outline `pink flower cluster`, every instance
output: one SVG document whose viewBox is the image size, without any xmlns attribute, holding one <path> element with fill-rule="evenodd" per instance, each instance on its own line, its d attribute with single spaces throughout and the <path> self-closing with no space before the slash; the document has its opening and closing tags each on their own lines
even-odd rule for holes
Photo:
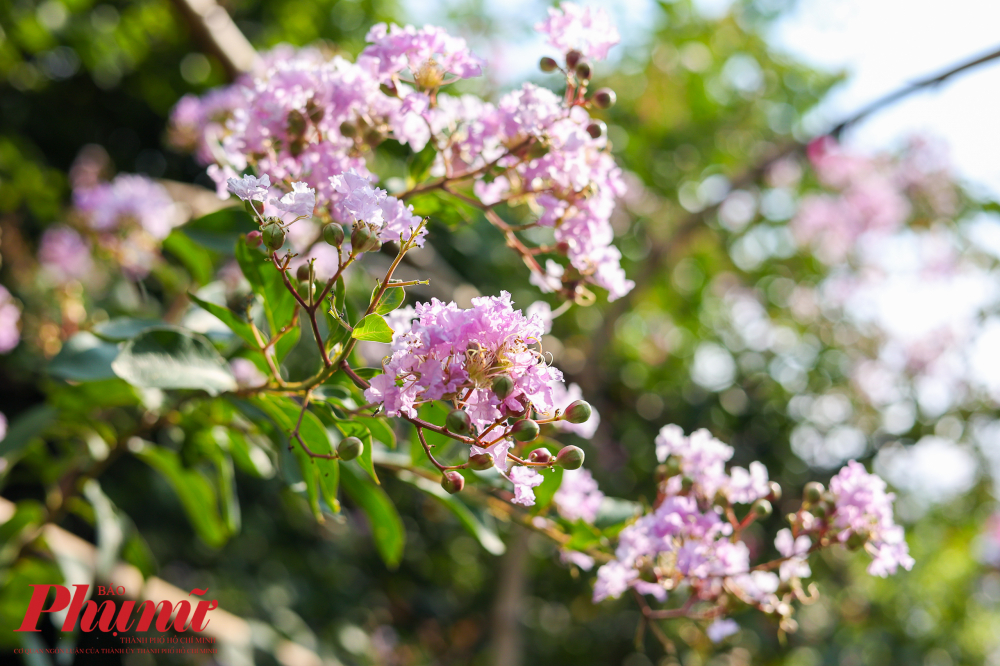
<svg viewBox="0 0 1000 666">
<path fill-rule="evenodd" d="M 720 492 L 733 504 L 747 504 L 768 496 L 771 492 L 767 469 L 762 463 L 752 462 L 747 469 L 735 465 L 727 474 L 725 463 L 733 457 L 734 449 L 715 438 L 705 429 L 698 430 L 686 437 L 679 426 L 671 424 L 662 428 L 655 441 L 657 460 L 662 463 L 673 456 L 679 463 L 681 473 L 668 479 L 664 488 L 665 495 L 673 496 L 684 492 L 682 478 L 686 477 L 691 480 L 693 493 L 711 500 Z"/>
<path fill-rule="evenodd" d="M 393 76 L 408 70 L 414 81 L 420 89 L 435 89 L 444 83 L 446 73 L 461 79 L 470 78 L 481 75 L 484 61 L 469 50 L 464 39 L 449 35 L 444 29 L 432 25 L 419 29 L 412 26 L 400 27 L 394 24 L 390 26 L 380 22 L 371 28 L 366 38 L 370 45 L 363 51 L 359 60 L 370 59 L 377 63 L 376 69 L 379 80 L 384 82 L 392 80 Z"/>
<path fill-rule="evenodd" d="M 931 215 L 947 215 L 955 211 L 955 193 L 942 158 L 936 155 L 928 142 L 914 141 L 901 159 L 861 156 L 845 152 L 832 137 L 822 137 L 809 144 L 808 155 L 821 184 L 835 192 L 809 195 L 801 200 L 798 213 L 791 222 L 791 230 L 800 244 L 811 246 L 819 259 L 829 264 L 839 263 L 853 250 L 859 238 L 866 234 L 888 234 L 900 228 L 914 212 L 910 202 L 916 198 L 925 201 Z"/>
<path fill-rule="evenodd" d="M 617 199 L 626 193 L 621 171 L 610 154 L 607 139 L 603 134 L 595 138 L 586 131 L 593 121 L 582 107 L 567 108 L 552 91 L 526 83 L 522 88 L 506 94 L 495 107 L 484 105 L 452 138 L 449 156 L 453 163 L 461 163 L 468 169 L 480 169 L 494 160 L 504 173 L 489 180 L 484 175 L 476 179 L 475 192 L 484 204 L 490 205 L 505 201 L 532 201 L 540 211 L 538 226 L 552 228 L 559 252 L 566 255 L 576 275 L 587 279 L 608 291 L 611 301 L 626 294 L 635 286 L 625 275 L 620 265 L 621 254 L 612 244 L 614 234 L 609 221 Z M 571 278 L 561 266 L 550 260 L 555 270 L 534 276 L 533 282 L 545 291 L 554 291 Z"/>
<path fill-rule="evenodd" d="M 562 382 L 562 372 L 546 364 L 540 352 L 534 347 L 542 336 L 542 323 L 536 318 L 528 318 L 512 307 L 510 293 L 502 292 L 500 297 L 482 297 L 473 299 L 471 309 L 461 309 L 454 302 L 446 304 L 435 299 L 431 302 L 418 304 L 409 329 L 395 339 L 393 355 L 383 362 L 383 374 L 374 377 L 364 395 L 369 402 L 383 404 L 386 414 L 416 416 L 419 404 L 434 400 L 450 400 L 466 410 L 476 428 L 484 429 L 506 416 L 524 413 L 529 408 L 542 413 L 552 412 L 556 407 L 552 386 Z M 493 392 L 492 383 L 498 375 L 506 375 L 513 381 L 513 388 L 503 400 Z"/>
<path fill-rule="evenodd" d="M 136 279 L 144 277 L 157 260 L 159 243 L 168 236 L 173 229 L 184 221 L 184 216 L 164 187 L 144 176 L 133 174 L 120 174 L 111 181 L 76 188 L 73 193 L 74 205 L 88 226 L 97 233 L 101 247 L 111 253 L 129 276 Z M 70 246 L 63 240 L 65 249 Z"/>
<path fill-rule="evenodd" d="M 385 190 L 372 186 L 370 180 L 353 169 L 341 175 L 332 177 L 333 188 L 344 197 L 335 207 L 337 218 L 347 222 L 364 222 L 378 230 L 378 235 L 382 242 L 396 242 L 409 240 L 421 221 L 419 216 L 414 215 L 412 206 L 405 204 L 395 197 L 389 196 Z M 417 246 L 423 246 L 426 231 L 422 229 L 416 241 Z"/>
<path fill-rule="evenodd" d="M 194 148 L 224 195 L 226 181 L 249 167 L 269 176 L 273 184 L 303 182 L 316 191 L 317 203 L 342 223 L 352 222 L 343 201 L 354 189 L 343 185 L 347 173 L 371 181 L 365 153 L 388 138 L 420 151 L 433 138 L 440 151 L 433 173 L 438 176 L 464 175 L 475 180 L 474 191 L 486 206 L 504 201 L 533 202 L 541 213 L 537 225 L 553 229 L 554 249 L 567 258 L 570 270 L 551 260 L 551 275 L 534 268 L 533 282 L 549 292 L 587 281 L 607 290 L 612 300 L 626 294 L 634 285 L 624 274 L 609 221 L 617 198 L 625 194 L 625 184 L 604 137 L 583 106 L 567 104 L 551 91 L 529 84 L 504 96 L 495 106 L 468 95 L 459 98 L 437 93 L 438 86 L 481 73 L 483 61 L 469 51 L 464 41 L 434 27 L 418 28 L 377 25 L 368 33 L 369 44 L 354 63 L 308 48 L 295 51 L 283 46 L 264 56 L 258 69 L 223 91 L 212 92 L 200 100 L 185 98 L 173 111 L 174 143 Z M 538 27 L 558 46 L 577 48 L 593 59 L 603 58 L 619 37 L 603 11 L 584 9 L 567 2 Z M 395 241 L 411 216 L 401 203 L 396 209 L 400 223 L 386 226 Z M 300 254 L 309 251 L 293 236 L 290 240 Z M 417 89 L 398 78 L 408 70 Z M 301 237 L 318 238 L 317 229 Z"/>
<path fill-rule="evenodd" d="M 50 282 L 59 285 L 74 281 L 85 282 L 94 275 L 94 264 L 89 245 L 77 231 L 69 227 L 57 226 L 46 230 L 41 239 L 38 251 L 38 259 L 43 273 Z"/>
<path fill-rule="evenodd" d="M 609 50 L 620 42 L 620 36 L 617 29 L 611 22 L 605 10 L 582 6 L 569 2 L 562 2 L 558 8 L 550 8 L 548 19 L 535 25 L 535 30 L 548 36 L 548 43 L 565 54 L 572 50 L 578 51 L 586 58 L 594 60 L 602 60 L 606 58 Z"/>
<path fill-rule="evenodd" d="M 838 539 L 845 543 L 854 535 L 861 537 L 874 558 L 868 568 L 869 574 L 883 577 L 895 573 L 900 566 L 908 570 L 912 568 L 914 561 L 909 552 L 902 527 L 895 524 L 893 517 L 893 506 L 894 494 L 886 492 L 886 483 L 878 476 L 868 473 L 863 465 L 851 460 L 830 482 L 830 491 L 834 498 L 835 508 L 832 525 L 839 530 Z"/>
</svg>

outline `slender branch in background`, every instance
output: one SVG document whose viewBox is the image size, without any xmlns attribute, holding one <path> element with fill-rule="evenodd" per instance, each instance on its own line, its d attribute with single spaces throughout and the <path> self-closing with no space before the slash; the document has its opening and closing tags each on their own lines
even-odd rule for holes
<svg viewBox="0 0 1000 666">
<path fill-rule="evenodd" d="M 250 70 L 258 57 L 254 48 L 233 21 L 225 9 L 214 0 L 171 0 L 175 7 L 193 33 L 197 41 L 208 51 L 218 58 L 226 71 L 227 77 L 231 80 Z"/>
<path fill-rule="evenodd" d="M 587 355 L 588 358 L 602 358 L 605 349 L 611 342 L 614 324 L 625 311 L 632 308 L 634 299 L 641 295 L 651 282 L 661 277 L 664 266 L 677 249 L 722 205 L 721 201 L 688 215 L 679 222 L 670 238 L 663 243 L 653 245 L 644 263 L 642 272 L 634 276 L 635 286 L 628 296 L 617 301 L 605 315 L 601 334 L 592 337 L 593 344 Z M 1000 58 L 1000 47 L 932 76 L 920 79 L 878 99 L 837 124 L 824 134 L 839 138 L 846 130 L 872 115 L 920 91 L 938 86 L 958 75 Z M 773 164 L 787 157 L 805 150 L 808 142 L 789 141 L 775 147 L 753 166 L 730 179 L 730 189 L 735 190 L 748 186 L 759 181 Z M 586 378 L 580 377 L 585 390 L 595 388 Z"/>
</svg>

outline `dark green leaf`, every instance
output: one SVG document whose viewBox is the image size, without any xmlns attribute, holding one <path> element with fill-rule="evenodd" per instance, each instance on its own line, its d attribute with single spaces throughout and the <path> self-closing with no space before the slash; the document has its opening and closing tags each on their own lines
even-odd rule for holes
<svg viewBox="0 0 1000 666">
<path fill-rule="evenodd" d="M 357 420 L 364 424 L 369 430 L 373 438 L 392 448 L 396 448 L 396 436 L 389 422 L 385 418 L 369 417 L 357 417 Z"/>
<path fill-rule="evenodd" d="M 426 179 L 433 164 L 437 153 L 433 142 L 428 142 L 426 146 L 419 152 L 415 154 L 409 159 L 408 172 L 411 182 L 411 186 L 419 183 Z"/>
<path fill-rule="evenodd" d="M 146 388 L 177 389 L 201 389 L 212 395 L 236 389 L 236 382 L 226 362 L 205 338 L 177 328 L 148 331 L 125 343 L 121 351 L 112 364 L 112 368 L 117 375 L 134 386 Z"/>
<path fill-rule="evenodd" d="M 535 513 L 539 513 L 548 507 L 551 503 L 555 494 L 561 485 L 564 469 L 558 466 L 548 469 L 540 469 L 536 470 L 544 477 L 544 482 L 534 489 L 535 495 L 535 505 L 533 509 Z"/>
<path fill-rule="evenodd" d="M 385 315 L 391 312 L 400 306 L 405 301 L 405 290 L 401 287 L 389 287 L 385 292 L 380 299 L 375 311 L 378 314 Z M 376 292 L 374 290 L 371 298 L 374 299 L 378 287 L 376 287 Z"/>
<path fill-rule="evenodd" d="M 73 381 L 86 382 L 113 378 L 116 376 L 111 364 L 119 354 L 119 344 L 103 341 L 90 332 L 81 331 L 66 341 L 58 354 L 49 362 L 48 372 L 54 376 Z"/>
<path fill-rule="evenodd" d="M 346 493 L 367 515 L 377 550 L 388 567 L 395 570 L 401 560 L 405 544 L 405 530 L 395 506 L 383 489 L 355 471 L 350 465 L 343 465 L 343 485 Z"/>
<path fill-rule="evenodd" d="M 214 259 L 212 253 L 198 244 L 182 231 L 178 229 L 172 232 L 162 243 L 163 250 L 176 257 L 187 270 L 198 284 L 203 285 L 211 281 L 214 275 Z"/>
<path fill-rule="evenodd" d="M 595 527 L 604 528 L 620 524 L 642 513 L 642 507 L 639 503 L 616 498 L 605 497 L 601 504 L 594 522 Z"/>
<path fill-rule="evenodd" d="M 169 483 L 179 498 L 190 521 L 199 537 L 207 544 L 214 547 L 219 547 L 224 544 L 228 536 L 226 528 L 219 513 L 218 498 L 214 486 L 201 472 L 184 467 L 177 454 L 173 451 L 147 443 L 134 452 L 137 457 L 158 471 Z"/>
<path fill-rule="evenodd" d="M 12 421 L 4 439 L 0 441 L 0 456 L 8 456 L 18 453 L 36 437 L 40 435 L 56 418 L 58 411 L 53 407 L 45 405 L 39 405 L 22 414 Z"/>
<path fill-rule="evenodd" d="M 130 339 L 147 330 L 168 325 L 164 321 L 153 319 L 138 319 L 124 317 L 108 320 L 94 325 L 91 331 L 100 338 L 114 342 L 118 342 Z"/>
<path fill-rule="evenodd" d="M 263 300 L 266 320 L 272 335 L 291 321 L 296 304 L 294 297 L 285 286 L 280 272 L 264 254 L 255 249 L 248 248 L 242 239 L 236 246 L 236 257 L 242 271 L 256 294 Z"/>
</svg>

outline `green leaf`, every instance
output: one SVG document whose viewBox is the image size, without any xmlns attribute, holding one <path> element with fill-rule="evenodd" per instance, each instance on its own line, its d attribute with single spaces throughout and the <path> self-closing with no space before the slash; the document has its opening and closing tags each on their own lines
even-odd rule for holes
<svg viewBox="0 0 1000 666">
<path fill-rule="evenodd" d="M 385 315 L 391 312 L 400 306 L 405 301 L 405 290 L 401 287 L 389 287 L 385 292 L 380 299 L 378 304 L 375 309 L 375 312 L 380 315 Z M 379 288 L 377 285 L 370 299 L 374 299 Z"/>
<path fill-rule="evenodd" d="M 104 321 L 93 326 L 91 332 L 102 339 L 113 342 L 118 342 L 130 339 L 147 330 L 160 327 L 167 326 L 166 322 L 154 319 L 142 319 L 122 317 Z"/>
<path fill-rule="evenodd" d="M 551 503 L 561 484 L 564 471 L 562 467 L 555 466 L 549 469 L 536 469 L 544 478 L 542 483 L 534 489 L 535 495 L 535 505 L 532 511 L 537 514 L 546 509 Z"/>
<path fill-rule="evenodd" d="M 386 343 L 391 343 L 394 332 L 380 315 L 376 314 L 369 314 L 355 327 L 352 333 L 352 337 L 359 340 L 372 341 Z"/>
<path fill-rule="evenodd" d="M 162 248 L 168 253 L 174 256 L 188 271 L 196 282 L 201 285 L 206 284 L 212 280 L 214 275 L 214 259 L 212 253 L 198 244 L 181 230 L 176 229 L 162 242 Z"/>
<path fill-rule="evenodd" d="M 125 343 L 121 351 L 112 364 L 114 373 L 134 386 L 146 388 L 177 389 L 201 389 L 212 395 L 237 389 L 236 382 L 227 364 L 207 339 L 178 328 L 166 328 L 146 332 Z"/>
<path fill-rule="evenodd" d="M 364 424 L 370 432 L 372 437 L 391 448 L 396 448 L 396 436 L 390 424 L 384 418 L 368 417 L 357 417 L 357 420 Z"/>
<path fill-rule="evenodd" d="M 97 556 L 95 564 L 95 573 L 99 578 L 108 579 L 118 559 L 124 539 L 123 525 L 115 506 L 102 490 L 97 480 L 89 479 L 83 484 L 83 495 L 94 509 L 97 537 Z"/>
<path fill-rule="evenodd" d="M 195 242 L 204 247 L 220 254 L 232 255 L 241 235 L 257 229 L 258 225 L 252 220 L 243 207 L 233 206 L 215 211 L 190 222 L 184 226 L 183 232 Z"/>
<path fill-rule="evenodd" d="M 405 530 L 397 509 L 383 489 L 357 473 L 350 465 L 344 465 L 342 482 L 346 493 L 365 513 L 369 520 L 377 551 L 390 569 L 395 569 L 401 561 L 405 544 Z"/>
<path fill-rule="evenodd" d="M 119 354 L 119 345 L 102 340 L 90 332 L 80 331 L 65 342 L 60 351 L 48 364 L 48 371 L 51 375 L 72 381 L 85 382 L 114 378 L 116 376 L 111 364 Z"/>
<path fill-rule="evenodd" d="M 455 197 L 451 197 L 439 191 L 431 191 L 413 197 L 407 201 L 413 205 L 415 215 L 422 217 L 432 217 L 453 228 L 469 222 L 479 213 L 475 208 Z"/>
<path fill-rule="evenodd" d="M 411 182 L 411 186 L 421 182 L 426 179 L 435 160 L 437 152 L 433 142 L 428 142 L 426 146 L 419 152 L 415 154 L 409 159 L 408 172 Z"/>
<path fill-rule="evenodd" d="M 623 523 L 628 520 L 642 513 L 642 507 L 639 503 L 621 499 L 609 497 L 605 497 L 600 506 L 594 522 L 594 526 L 602 529 Z"/>
<path fill-rule="evenodd" d="M 128 536 L 122 549 L 121 555 L 123 560 L 139 569 L 145 579 L 155 574 L 158 568 L 155 557 L 145 540 L 138 532 L 133 529 L 129 536 Z"/>
<path fill-rule="evenodd" d="M 0 566 L 4 567 L 19 555 L 25 538 L 30 537 L 35 527 L 39 526 L 45 519 L 45 510 L 41 503 L 34 500 L 22 500 L 16 504 L 16 508 L 12 516 L 3 523 L 0 523 Z"/>
<path fill-rule="evenodd" d="M 219 513 L 218 499 L 214 486 L 201 472 L 184 467 L 176 452 L 147 443 L 134 451 L 135 456 L 145 462 L 159 472 L 174 490 L 181 502 L 190 522 L 198 535 L 205 543 L 213 547 L 219 547 L 224 544 L 228 536 L 226 528 Z"/>
<path fill-rule="evenodd" d="M 54 422 L 58 414 L 58 410 L 53 407 L 45 405 L 39 405 L 29 410 L 13 420 L 3 440 L 0 440 L 0 456 L 8 456 L 18 453 L 36 437 L 40 435 L 46 428 Z"/>
<path fill-rule="evenodd" d="M 245 341 L 253 348 L 257 348 L 258 344 L 254 337 L 250 325 L 241 318 L 234 312 L 227 307 L 206 301 L 189 292 L 188 297 L 199 306 L 223 322 L 228 328 Z"/>
<path fill-rule="evenodd" d="M 337 314 L 347 322 L 346 303 L 346 288 L 343 276 L 339 276 L 337 280 L 334 289 L 334 306 Z"/>
<path fill-rule="evenodd" d="M 483 524 L 475 515 L 468 506 L 457 497 L 446 492 L 440 484 L 402 469 L 397 475 L 399 479 L 414 486 L 434 498 L 457 517 L 460 523 L 482 546 L 490 554 L 499 556 L 505 552 L 505 545 L 498 535 Z"/>
</svg>

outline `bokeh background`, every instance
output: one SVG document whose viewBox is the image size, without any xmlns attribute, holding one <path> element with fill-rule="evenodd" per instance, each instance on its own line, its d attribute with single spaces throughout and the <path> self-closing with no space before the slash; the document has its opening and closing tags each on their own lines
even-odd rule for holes
<svg viewBox="0 0 1000 666">
<path fill-rule="evenodd" d="M 196 536 L 171 488 L 147 464 L 121 456 L 101 477 L 101 488 L 142 536 L 124 557 L 183 589 L 209 587 L 225 609 L 310 649 L 329 664 L 520 664 L 725 665 L 1000 664 L 1000 527 L 995 521 L 994 472 L 1000 472 L 1000 329 L 997 260 L 1000 256 L 999 135 L 994 128 L 1000 68 L 989 64 L 873 116 L 841 136 L 845 153 L 873 161 L 872 172 L 904 179 L 907 210 L 887 233 L 851 236 L 841 254 L 827 251 L 837 238 L 812 243 L 796 233 L 811 197 L 836 197 L 862 183 L 831 187 L 811 165 L 802 146 L 883 93 L 994 48 L 997 8 L 969 0 L 923 10 L 907 3 L 767 0 L 606 3 L 625 39 L 594 77 L 618 93 L 618 104 L 606 114 L 610 139 L 631 186 L 614 219 L 626 271 L 639 285 L 626 300 L 575 309 L 558 320 L 546 348 L 602 414 L 601 429 L 585 447 L 589 466 L 607 495 L 649 501 L 655 496 L 653 437 L 663 424 L 708 428 L 736 448 L 735 464 L 761 459 L 787 490 L 826 476 L 850 457 L 868 462 L 899 491 L 898 512 L 918 565 L 888 580 L 869 578 L 860 558 L 837 550 L 814 564 L 822 600 L 801 610 L 799 631 L 780 641 L 773 623 L 750 613 L 739 618 L 744 630 L 721 648 L 684 620 L 664 625 L 680 653 L 668 656 L 649 636 L 636 645 L 637 610 L 629 599 L 592 606 L 590 579 L 560 566 L 552 543 L 483 514 L 508 544 L 506 555 L 490 555 L 432 500 L 388 476 L 384 486 L 402 514 L 408 543 L 400 568 L 389 571 L 375 553 L 366 519 L 354 506 L 319 527 L 278 477 L 237 475 L 243 528 L 223 546 L 210 546 Z M 226 83 L 231 73 L 170 1 L 8 0 L 0 4 L 0 220 L 3 281 L 25 305 L 22 352 L 0 359 L 0 404 L 12 421 L 53 394 L 39 368 L 61 348 L 64 305 L 37 287 L 33 254 L 43 231 L 67 216 L 69 169 L 85 145 L 103 146 L 111 170 L 212 187 L 200 166 L 164 143 L 168 113 L 182 95 Z M 404 3 L 339 0 L 234 0 L 221 3 L 255 48 L 323 41 L 354 55 L 371 23 L 386 20 L 440 23 L 467 37 L 491 64 L 485 77 L 462 84 L 489 97 L 527 78 L 555 86 L 534 67 L 546 48 L 530 27 L 544 15 L 545 4 L 526 0 Z M 433 228 L 433 249 L 424 258 L 441 279 L 411 297 L 468 299 L 508 288 L 522 307 L 540 298 L 517 259 L 483 220 Z M 13 469 L 4 462 L 2 496 L 11 500 L 43 497 L 60 458 L 39 441 Z M 114 278 L 93 295 L 104 313 L 136 315 L 152 308 L 131 283 Z M 24 601 L 13 591 L 25 572 L 5 568 L 0 604 L 2 650 L 18 646 L 10 631 Z M 147 289 L 179 292 L 202 281 L 176 261 L 175 283 L 155 275 Z M 92 539 L 95 525 L 84 510 L 64 517 L 63 527 Z M 184 450 L 183 433 L 163 432 L 161 444 Z M 264 645 L 250 655 L 257 664 L 280 663 Z M 136 654 L 121 663 L 138 666 L 153 660 Z M 787 156 L 758 169 L 777 150 Z"/>
</svg>

